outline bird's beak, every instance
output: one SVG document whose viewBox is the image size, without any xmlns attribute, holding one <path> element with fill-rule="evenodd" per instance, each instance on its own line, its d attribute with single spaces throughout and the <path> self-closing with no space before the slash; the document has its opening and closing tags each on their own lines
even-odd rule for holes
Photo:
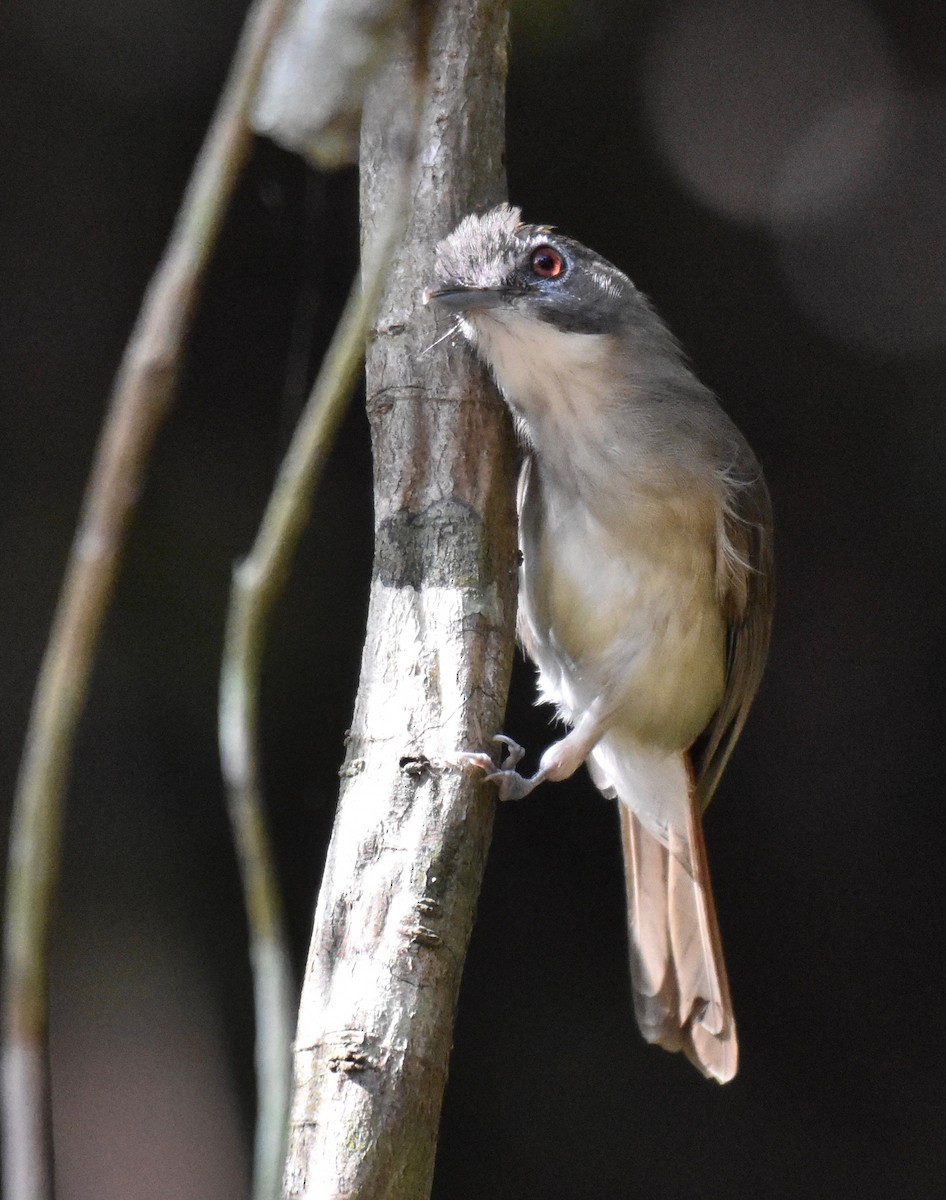
<svg viewBox="0 0 946 1200">
<path fill-rule="evenodd" d="M 505 303 L 512 294 L 509 289 L 495 289 L 479 288 L 461 285 L 454 285 L 437 289 L 426 288 L 423 294 L 423 301 L 425 305 L 433 303 L 455 312 L 464 312 L 475 309 L 495 308 Z"/>
</svg>

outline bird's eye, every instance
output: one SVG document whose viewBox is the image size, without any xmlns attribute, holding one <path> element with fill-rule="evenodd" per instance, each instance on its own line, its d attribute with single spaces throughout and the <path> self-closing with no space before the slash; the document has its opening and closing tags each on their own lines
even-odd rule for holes
<svg viewBox="0 0 946 1200">
<path fill-rule="evenodd" d="M 565 266 L 565 261 L 561 254 L 550 245 L 541 245 L 532 251 L 530 258 L 530 267 L 533 273 L 541 278 L 552 279 L 559 277 L 563 273 Z"/>
</svg>

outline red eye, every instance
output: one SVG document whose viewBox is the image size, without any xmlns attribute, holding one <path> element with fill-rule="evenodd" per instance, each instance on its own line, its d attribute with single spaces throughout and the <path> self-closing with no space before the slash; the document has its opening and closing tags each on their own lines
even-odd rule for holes
<svg viewBox="0 0 946 1200">
<path fill-rule="evenodd" d="M 533 273 L 539 277 L 552 279 L 561 275 L 564 270 L 565 264 L 563 257 L 552 247 L 548 245 L 543 245 L 536 248 L 530 256 L 530 266 Z"/>
</svg>

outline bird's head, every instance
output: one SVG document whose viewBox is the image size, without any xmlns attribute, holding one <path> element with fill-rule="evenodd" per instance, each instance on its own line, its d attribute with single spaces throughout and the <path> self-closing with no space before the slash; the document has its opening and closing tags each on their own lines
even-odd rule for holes
<svg viewBox="0 0 946 1200">
<path fill-rule="evenodd" d="M 568 333 L 604 334 L 619 333 L 641 303 L 647 304 L 627 277 L 611 264 L 574 240 L 559 235 L 550 227 L 522 223 L 520 209 L 503 204 L 481 215 L 468 215 L 436 249 L 435 285 L 424 292 L 425 303 L 433 303 L 457 315 L 468 337 L 482 331 L 482 323 L 521 318 L 536 320 Z"/>
</svg>

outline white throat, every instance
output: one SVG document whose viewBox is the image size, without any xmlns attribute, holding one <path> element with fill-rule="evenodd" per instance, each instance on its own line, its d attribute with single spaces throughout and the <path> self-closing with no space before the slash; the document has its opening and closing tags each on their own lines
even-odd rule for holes
<svg viewBox="0 0 946 1200">
<path fill-rule="evenodd" d="M 564 439 L 564 446 L 599 434 L 594 416 L 602 417 L 613 393 L 613 383 L 608 365 L 611 339 L 606 335 L 568 332 L 510 309 L 472 312 L 460 321 L 465 334 L 490 368 L 510 407 L 522 419 L 534 441 L 544 441 L 544 431 Z"/>
</svg>

